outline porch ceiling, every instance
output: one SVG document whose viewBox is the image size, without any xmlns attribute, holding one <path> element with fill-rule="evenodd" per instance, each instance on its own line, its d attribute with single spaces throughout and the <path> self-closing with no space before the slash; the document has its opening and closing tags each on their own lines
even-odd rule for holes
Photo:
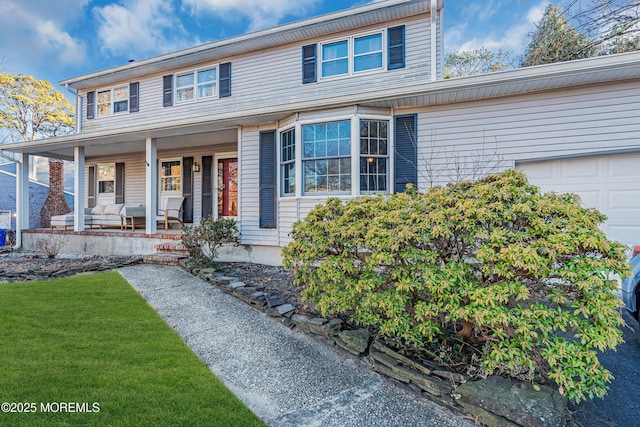
<svg viewBox="0 0 640 427">
<path fill-rule="evenodd" d="M 207 146 L 237 142 L 238 131 L 236 127 L 220 129 L 203 125 L 180 128 L 170 128 L 142 131 L 136 131 L 107 135 L 75 135 L 64 138 L 64 142 L 59 142 L 52 144 L 45 144 L 35 143 L 31 145 L 23 144 L 19 152 L 68 160 L 73 160 L 75 146 L 85 147 L 85 157 L 107 156 L 111 155 L 136 153 L 145 151 L 146 138 L 155 138 L 158 150 Z"/>
</svg>

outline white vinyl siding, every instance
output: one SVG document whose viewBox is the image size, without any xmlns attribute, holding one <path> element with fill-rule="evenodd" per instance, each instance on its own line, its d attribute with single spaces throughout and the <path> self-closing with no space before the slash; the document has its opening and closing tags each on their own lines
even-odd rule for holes
<svg viewBox="0 0 640 427">
<path fill-rule="evenodd" d="M 115 131 L 129 129 L 133 126 L 164 127 L 169 123 L 190 122 L 201 120 L 242 117 L 248 109 L 262 109 L 266 112 L 287 104 L 305 104 L 304 110 L 327 103 L 329 93 L 345 96 L 369 93 L 374 88 L 378 90 L 430 81 L 430 39 L 429 20 L 428 15 L 405 20 L 386 23 L 387 27 L 405 25 L 406 64 L 404 68 L 382 72 L 359 73 L 348 79 L 331 79 L 311 84 L 302 85 L 301 46 L 313 43 L 320 43 L 328 38 L 309 39 L 275 48 L 262 50 L 235 57 L 215 58 L 217 63 L 232 62 L 231 78 L 233 87 L 232 97 L 204 99 L 199 102 L 176 103 L 169 107 L 163 107 L 163 74 L 180 73 L 185 69 L 167 70 L 139 79 L 139 111 L 134 115 L 102 117 L 98 120 L 82 120 L 82 132 Z M 377 25 L 360 29 L 357 34 L 380 30 L 381 26 Z M 81 91 L 83 114 L 86 118 L 86 91 Z M 337 40 L 354 34 L 354 30 L 334 35 Z M 207 68 L 208 63 L 194 64 L 194 70 L 200 67 Z M 264 76 L 273 76 L 266 85 Z"/>
<path fill-rule="evenodd" d="M 637 113 L 640 108 L 640 88 L 631 83 L 577 89 L 494 100 L 462 103 L 405 111 L 418 113 L 418 138 L 419 142 L 418 163 L 418 178 L 420 189 L 428 188 L 430 179 L 433 184 L 443 184 L 461 175 L 473 174 L 473 169 L 484 168 L 488 173 L 512 167 L 516 162 L 557 158 L 598 153 L 613 153 L 629 149 L 638 149 L 638 137 L 640 129 Z"/>
</svg>

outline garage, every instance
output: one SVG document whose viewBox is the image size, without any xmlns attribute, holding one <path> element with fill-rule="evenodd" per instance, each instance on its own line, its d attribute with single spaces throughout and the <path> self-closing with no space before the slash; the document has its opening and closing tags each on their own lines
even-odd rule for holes
<svg viewBox="0 0 640 427">
<path fill-rule="evenodd" d="M 570 192 L 578 194 L 581 198 L 584 206 L 598 209 L 608 217 L 607 221 L 601 226 L 609 238 L 631 246 L 640 245 L 640 153 L 624 153 L 626 154 L 605 155 L 529 162 L 517 164 L 516 168 L 526 173 L 531 183 L 540 187 L 543 191 Z"/>
</svg>

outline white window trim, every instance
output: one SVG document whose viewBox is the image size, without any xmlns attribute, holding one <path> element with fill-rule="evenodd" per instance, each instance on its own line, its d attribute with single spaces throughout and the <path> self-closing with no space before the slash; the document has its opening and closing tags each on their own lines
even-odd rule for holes
<svg viewBox="0 0 640 427">
<path fill-rule="evenodd" d="M 363 75 L 371 73 L 376 73 L 386 71 L 388 66 L 387 61 L 387 55 L 384 54 L 387 50 L 387 28 L 356 34 L 345 37 L 337 38 L 323 41 L 319 43 L 317 67 L 317 74 L 321 80 L 330 80 L 351 77 L 355 75 Z M 381 54 L 382 58 L 382 67 L 370 69 L 355 72 L 355 39 L 366 37 L 373 35 L 380 35 L 382 40 Z M 332 44 L 347 41 L 348 57 L 348 73 L 329 76 L 324 76 L 322 70 L 324 61 L 323 52 L 323 47 Z"/>
<path fill-rule="evenodd" d="M 182 182 L 183 168 L 183 157 L 173 157 L 171 158 L 164 158 L 158 159 L 158 181 L 157 186 L 159 194 L 172 195 L 178 195 L 176 194 L 182 195 L 183 187 L 184 183 Z M 180 178 L 181 178 L 180 183 L 180 190 L 162 190 L 162 164 L 166 162 L 179 162 L 181 171 Z"/>
<path fill-rule="evenodd" d="M 220 79 L 219 64 L 218 63 L 191 69 L 182 70 L 173 74 L 173 96 L 176 105 L 197 102 L 206 101 L 219 98 L 219 83 Z M 214 92 L 212 96 L 204 97 L 198 97 L 198 88 L 200 85 L 197 78 L 198 72 L 216 69 L 216 75 Z M 183 100 L 179 100 L 178 95 L 178 90 L 179 88 L 177 83 L 178 76 L 183 76 L 189 74 L 193 74 L 194 81 L 192 86 L 193 92 L 193 96 L 191 99 Z M 188 86 L 184 86 L 179 89 L 187 88 Z"/>
<path fill-rule="evenodd" d="M 115 115 L 125 114 L 130 112 L 130 87 L 129 83 L 124 83 L 126 84 L 111 86 L 113 87 L 99 89 L 95 91 L 95 117 L 100 118 L 109 117 Z M 127 109 L 124 111 L 115 112 L 115 108 L 114 107 L 116 102 L 115 97 L 115 91 L 119 89 L 126 89 L 126 94 Z M 99 103 L 99 97 L 100 93 L 110 91 L 110 106 L 108 114 L 100 114 L 99 106 L 107 103 Z M 121 102 L 122 100 L 116 101 Z"/>
<path fill-rule="evenodd" d="M 278 177 L 280 197 L 288 198 L 295 197 L 299 193 L 298 176 L 298 160 L 302 152 L 298 153 L 300 143 L 298 141 L 299 131 L 296 127 L 296 123 L 278 130 L 277 134 L 278 148 L 277 153 L 278 173 Z M 292 130 L 294 133 L 294 159 L 291 161 L 287 161 L 287 164 L 293 163 L 294 167 L 295 183 L 295 191 L 291 193 L 285 193 L 284 190 L 283 162 L 282 155 L 282 146 L 281 135 Z"/>
</svg>

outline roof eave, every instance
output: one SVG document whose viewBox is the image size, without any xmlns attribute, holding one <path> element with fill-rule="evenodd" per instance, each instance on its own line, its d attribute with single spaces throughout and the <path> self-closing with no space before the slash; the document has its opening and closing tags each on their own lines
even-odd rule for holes
<svg viewBox="0 0 640 427">
<path fill-rule="evenodd" d="M 394 19 L 413 15 L 418 12 L 428 12 L 430 0 L 383 0 L 286 24 L 279 26 L 197 46 L 139 61 L 135 61 L 116 67 L 59 81 L 59 84 L 76 90 L 129 79 L 184 66 L 206 60 L 210 60 L 268 48 L 282 44 L 283 40 L 293 41 L 331 33 L 337 27 L 348 29 L 361 26 L 363 16 L 370 16 L 371 23 L 388 21 L 390 16 Z M 433 0 L 441 7 L 442 0 Z"/>
</svg>

